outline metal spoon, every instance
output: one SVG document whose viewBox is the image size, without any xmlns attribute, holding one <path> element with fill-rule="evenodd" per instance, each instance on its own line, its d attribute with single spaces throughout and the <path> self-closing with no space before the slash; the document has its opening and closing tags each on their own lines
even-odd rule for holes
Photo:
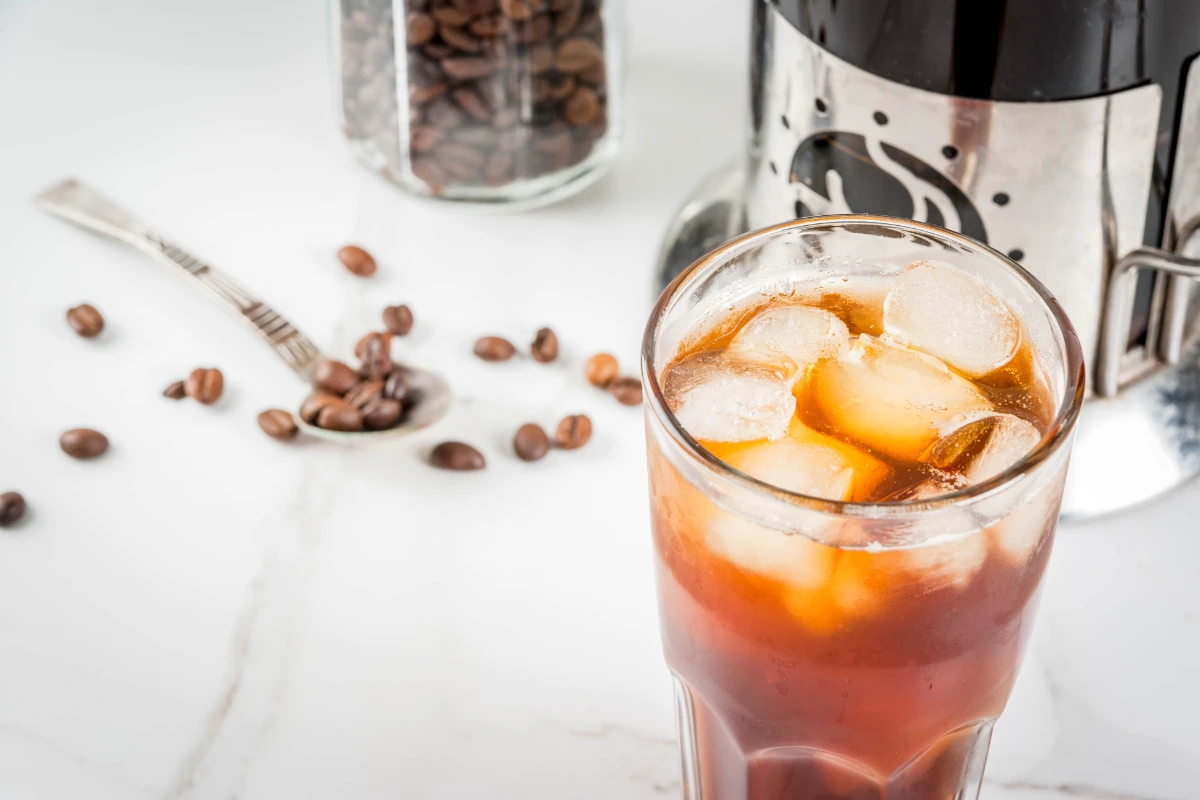
<svg viewBox="0 0 1200 800">
<path fill-rule="evenodd" d="M 178 268 L 181 274 L 257 333 L 306 384 L 310 384 L 317 365 L 326 358 L 312 342 L 279 314 L 227 277 L 148 228 L 114 203 L 72 177 L 38 194 L 34 201 L 44 210 L 83 228 L 129 244 L 161 262 Z M 431 425 L 445 414 L 450 405 L 451 391 L 443 377 L 428 370 L 410 367 L 416 403 L 398 426 L 381 431 L 341 432 L 326 430 L 306 423 L 296 415 L 299 426 L 310 435 L 337 441 L 373 440 L 407 434 Z"/>
</svg>

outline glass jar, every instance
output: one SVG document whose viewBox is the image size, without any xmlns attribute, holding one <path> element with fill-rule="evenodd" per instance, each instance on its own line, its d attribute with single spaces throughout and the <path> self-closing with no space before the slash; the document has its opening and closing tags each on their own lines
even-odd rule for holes
<svg viewBox="0 0 1200 800">
<path fill-rule="evenodd" d="M 619 78 L 619 0 L 339 0 L 333 3 L 334 69 L 338 111 L 343 131 L 358 161 L 414 194 L 450 200 L 529 206 L 543 204 L 573 193 L 599 177 L 615 155 L 620 131 L 620 108 L 614 88 Z"/>
</svg>

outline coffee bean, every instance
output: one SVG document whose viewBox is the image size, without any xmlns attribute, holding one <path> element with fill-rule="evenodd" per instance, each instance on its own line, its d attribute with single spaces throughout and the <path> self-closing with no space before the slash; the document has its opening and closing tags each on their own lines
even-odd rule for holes
<svg viewBox="0 0 1200 800">
<path fill-rule="evenodd" d="M 362 377 L 375 380 L 383 380 L 393 371 L 393 363 L 390 356 L 390 333 L 375 333 L 368 336 L 364 342 L 362 360 L 359 373 Z"/>
<path fill-rule="evenodd" d="M 435 7 L 432 11 L 432 16 L 440 23 L 446 26 L 460 27 L 467 24 L 471 20 L 472 15 L 456 8 L 452 6 L 444 6 L 440 7 Z"/>
<path fill-rule="evenodd" d="M 185 381 L 175 381 L 168 385 L 163 391 L 163 396 L 173 400 L 179 400 L 186 397 Z"/>
<path fill-rule="evenodd" d="M 0 493 L 0 527 L 10 527 L 20 520 L 24 514 L 26 509 L 25 501 L 22 495 L 14 491 Z"/>
<path fill-rule="evenodd" d="M 515 346 L 506 339 L 496 336 L 484 336 L 477 340 L 474 346 L 474 354 L 485 361 L 505 361 L 511 358 L 515 352 Z"/>
<path fill-rule="evenodd" d="M 430 102 L 445 93 L 449 88 L 449 84 L 443 80 L 423 86 L 416 84 L 410 84 L 409 89 L 409 96 L 410 102 L 416 105 L 423 105 Z"/>
<path fill-rule="evenodd" d="M 353 351 L 356 358 L 361 359 L 365 358 L 368 343 L 375 337 L 383 336 L 390 355 L 390 348 L 392 335 L 390 331 L 385 332 L 369 332 L 361 337 L 356 343 Z"/>
<path fill-rule="evenodd" d="M 83 460 L 95 458 L 106 452 L 109 446 L 109 440 L 101 433 L 91 429 L 82 428 L 65 431 L 60 437 L 60 447 L 64 453 L 74 458 Z"/>
<path fill-rule="evenodd" d="M 585 374 L 589 383 L 600 388 L 607 388 L 619 375 L 619 367 L 617 359 L 609 353 L 599 353 L 589 358 L 585 365 Z"/>
<path fill-rule="evenodd" d="M 458 80 L 470 80 L 482 78 L 488 76 L 493 71 L 493 64 L 488 58 L 469 56 L 444 59 L 442 67 L 446 74 Z"/>
<path fill-rule="evenodd" d="M 257 421 L 261 430 L 272 438 L 283 441 L 294 439 L 299 430 L 297 425 L 291 413 L 281 409 L 269 409 L 258 414 Z"/>
<path fill-rule="evenodd" d="M 369 430 L 383 430 L 393 427 L 401 417 L 403 410 L 403 406 L 399 401 L 386 397 L 378 396 L 371 399 L 362 409 L 364 427 Z"/>
<path fill-rule="evenodd" d="M 600 62 L 576 74 L 580 81 L 598 87 L 606 82 L 606 71 L 604 63 Z"/>
<path fill-rule="evenodd" d="M 355 245 L 347 245 L 338 250 L 337 255 L 339 259 L 348 271 L 360 277 L 365 277 L 375 274 L 377 267 L 376 262 L 373 256 L 363 248 Z"/>
<path fill-rule="evenodd" d="M 185 383 L 185 392 L 187 396 L 207 406 L 216 403 L 223 393 L 223 375 L 219 369 L 213 368 L 196 368 L 190 374 Z"/>
<path fill-rule="evenodd" d="M 413 314 L 408 306 L 402 304 L 386 307 L 382 315 L 384 324 L 390 333 L 399 336 L 408 335 L 413 325 Z"/>
<path fill-rule="evenodd" d="M 538 330 L 531 345 L 531 353 L 535 361 L 546 363 L 553 361 L 557 358 L 559 348 L 556 334 L 550 329 L 544 327 Z"/>
<path fill-rule="evenodd" d="M 556 68 L 563 72 L 578 73 L 603 63 L 604 54 L 599 45 L 589 39 L 576 36 L 567 39 L 559 45 L 556 55 L 555 64 Z"/>
<path fill-rule="evenodd" d="M 91 305 L 85 303 L 69 309 L 66 313 L 66 319 L 75 332 L 80 336 L 86 338 L 92 338 L 96 336 L 103 330 L 104 320 L 100 312 Z"/>
<path fill-rule="evenodd" d="M 530 0 L 499 0 L 499 6 L 501 11 L 506 17 L 516 20 L 522 20 L 530 18 L 533 14 L 533 7 Z"/>
<path fill-rule="evenodd" d="M 595 119 L 600 109 L 600 102 L 594 90 L 587 88 L 580 88 L 564 103 L 564 118 L 573 125 L 587 125 Z"/>
<path fill-rule="evenodd" d="M 536 45 L 529 50 L 529 70 L 535 74 L 539 75 L 553 68 L 555 57 L 555 51 L 550 45 L 542 43 Z M 553 90 L 550 95 L 553 97 Z"/>
<path fill-rule="evenodd" d="M 314 373 L 313 382 L 314 387 L 329 393 L 340 396 L 344 394 L 360 380 L 357 372 L 344 363 L 336 360 L 325 360 L 318 365 Z"/>
<path fill-rule="evenodd" d="M 483 98 L 477 91 L 468 87 L 464 87 L 455 90 L 451 95 L 460 108 L 476 119 L 484 121 L 490 119 L 490 110 Z"/>
<path fill-rule="evenodd" d="M 621 403 L 628 406 L 634 406 L 642 404 L 642 388 L 641 381 L 635 377 L 620 377 L 611 382 L 608 387 L 609 393 Z"/>
<path fill-rule="evenodd" d="M 310 394 L 303 403 L 300 409 L 300 416 L 303 421 L 309 424 L 316 424 L 320 413 L 325 407 L 336 403 L 343 402 L 337 395 L 322 391 L 317 391 Z"/>
<path fill-rule="evenodd" d="M 405 367 L 397 365 L 385 382 L 383 395 L 400 402 L 403 407 L 412 400 L 413 388 L 412 372 Z"/>
<path fill-rule="evenodd" d="M 484 48 L 481 40 L 461 28 L 442 24 L 439 28 L 439 34 L 444 42 L 449 45 L 457 51 L 472 54 L 478 53 Z"/>
<path fill-rule="evenodd" d="M 497 5 L 496 0 L 451 0 L 454 7 L 474 17 L 492 13 L 496 9 Z"/>
<path fill-rule="evenodd" d="M 571 415 L 562 419 L 557 426 L 554 439 L 556 446 L 561 449 L 569 450 L 578 449 L 588 442 L 592 434 L 592 424 L 590 418 L 585 415 Z"/>
<path fill-rule="evenodd" d="M 410 141 L 412 149 L 416 152 L 422 153 L 431 151 L 445 136 L 445 131 L 437 127 L 420 125 L 410 127 Z"/>
<path fill-rule="evenodd" d="M 583 5 L 582 0 L 569 0 L 557 14 L 555 20 L 554 35 L 563 38 L 575 30 L 582 14 Z"/>
<path fill-rule="evenodd" d="M 526 461 L 536 461 L 545 456 L 549 449 L 549 440 L 545 431 L 541 426 L 533 423 L 528 423 L 521 426 L 517 431 L 513 440 L 513 448 L 519 459 Z"/>
<path fill-rule="evenodd" d="M 461 471 L 480 470 L 486 466 L 486 462 L 482 454 L 472 446 L 461 442 L 449 441 L 438 444 L 430 453 L 430 465 L 442 469 Z"/>
<path fill-rule="evenodd" d="M 348 391 L 344 397 L 345 402 L 361 411 L 373 400 L 383 396 L 385 385 L 383 380 L 374 379 L 361 381 Z"/>
<path fill-rule="evenodd" d="M 316 423 L 318 427 L 328 430 L 342 432 L 355 432 L 363 430 L 363 417 L 360 411 L 342 400 L 324 406 L 318 415 Z"/>
<path fill-rule="evenodd" d="M 476 36 L 482 38 L 493 38 L 505 32 L 508 28 L 507 18 L 497 15 L 477 18 L 469 26 L 469 31 Z"/>
<path fill-rule="evenodd" d="M 406 41 L 409 46 L 420 46 L 430 41 L 437 34 L 437 25 L 431 17 L 425 14 L 416 12 L 409 12 L 406 17 Z"/>
</svg>

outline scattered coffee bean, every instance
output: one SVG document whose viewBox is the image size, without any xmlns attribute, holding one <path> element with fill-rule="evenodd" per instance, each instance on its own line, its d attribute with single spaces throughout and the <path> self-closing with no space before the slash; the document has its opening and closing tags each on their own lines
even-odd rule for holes
<svg viewBox="0 0 1200 800">
<path fill-rule="evenodd" d="M 592 424 L 590 418 L 585 415 L 571 415 L 562 419 L 557 426 L 554 439 L 555 445 L 561 449 L 572 450 L 581 447 L 588 442 L 592 434 Z"/>
<path fill-rule="evenodd" d="M 619 367 L 617 359 L 613 355 L 606 353 L 599 353 L 589 358 L 585 365 L 585 374 L 589 383 L 599 388 L 607 388 L 619 375 Z"/>
<path fill-rule="evenodd" d="M 383 319 L 385 326 L 391 334 L 398 336 L 405 336 L 411 331 L 413 324 L 413 314 L 408 306 L 404 304 L 386 307 L 383 313 Z"/>
<path fill-rule="evenodd" d="M 180 400 L 187 396 L 185 385 L 185 381 L 175 381 L 168 385 L 163 391 L 163 396 L 173 400 Z"/>
<path fill-rule="evenodd" d="M 320 412 L 327 406 L 344 401 L 336 395 L 325 391 L 315 391 L 306 398 L 300 409 L 300 416 L 303 421 L 312 425 L 316 425 Z"/>
<path fill-rule="evenodd" d="M 391 332 L 368 332 L 359 339 L 354 348 L 354 353 L 355 357 L 361 360 L 365 357 L 368 342 L 375 336 L 382 336 L 385 340 L 390 354 L 391 336 Z"/>
<path fill-rule="evenodd" d="M 616 379 L 609 384 L 608 389 L 611 395 L 624 405 L 633 406 L 642 404 L 642 386 L 639 378 L 625 376 Z"/>
<path fill-rule="evenodd" d="M 412 390 L 412 374 L 408 369 L 398 365 L 386 380 L 384 388 L 384 396 L 396 400 L 403 406 L 407 404 L 411 398 Z"/>
<path fill-rule="evenodd" d="M 541 426 L 534 423 L 528 423 L 521 426 L 517 431 L 513 440 L 513 447 L 516 454 L 522 461 L 535 461 L 544 457 L 548 451 L 550 444 L 547 434 Z"/>
<path fill-rule="evenodd" d="M 546 363 L 553 361 L 557 358 L 559 348 L 556 334 L 550 329 L 544 327 L 538 330 L 531 345 L 531 352 L 534 359 L 539 362 Z"/>
<path fill-rule="evenodd" d="M 371 276 L 376 272 L 377 266 L 374 257 L 366 250 L 356 245 L 347 245 L 338 250 L 337 256 L 346 269 L 357 276 L 364 277 Z"/>
<path fill-rule="evenodd" d="M 362 377 L 374 380 L 384 380 L 392 371 L 394 366 L 390 356 L 390 333 L 376 333 L 368 335 L 364 341 L 362 360 L 359 373 Z"/>
<path fill-rule="evenodd" d="M 344 401 L 361 411 L 372 401 L 383 396 L 385 381 L 377 379 L 368 379 L 360 382 L 350 389 L 344 396 Z"/>
<path fill-rule="evenodd" d="M 22 495 L 14 491 L 0 493 L 0 527 L 8 527 L 13 525 L 22 518 L 26 509 L 25 501 Z"/>
<path fill-rule="evenodd" d="M 363 430 L 363 417 L 360 411 L 342 400 L 338 400 L 323 407 L 317 417 L 317 426 L 323 429 L 342 432 L 355 432 Z"/>
<path fill-rule="evenodd" d="M 75 332 L 81 337 L 92 338 L 96 336 L 103 330 L 104 320 L 99 311 L 91 305 L 85 303 L 69 309 L 66 314 L 66 319 Z"/>
<path fill-rule="evenodd" d="M 299 429 L 291 413 L 281 409 L 270 409 L 260 413 L 257 418 L 258 425 L 268 436 L 281 441 L 292 440 L 297 434 Z"/>
<path fill-rule="evenodd" d="M 482 469 L 487 465 L 483 455 L 473 447 L 465 443 L 453 441 L 448 441 L 437 445 L 430 453 L 430 465 L 442 469 L 461 471 L 477 470 Z"/>
<path fill-rule="evenodd" d="M 374 396 L 361 409 L 365 428 L 369 430 L 383 430 L 393 427 L 399 420 L 403 412 L 402 404 L 394 399 L 381 396 Z"/>
<path fill-rule="evenodd" d="M 187 396 L 203 404 L 208 405 L 216 403 L 223 393 L 223 376 L 220 370 L 215 368 L 196 368 L 191 373 L 185 383 L 185 391 Z"/>
<path fill-rule="evenodd" d="M 515 346 L 505 338 L 496 336 L 484 336 L 477 340 L 474 346 L 474 354 L 485 361 L 505 361 L 511 358 L 515 352 Z"/>
<path fill-rule="evenodd" d="M 105 453 L 109 446 L 109 440 L 101 433 L 91 429 L 82 428 L 65 431 L 60 437 L 60 446 L 64 453 L 74 458 L 83 460 L 95 458 Z"/>
<path fill-rule="evenodd" d="M 339 396 L 344 394 L 360 381 L 357 372 L 343 362 L 330 359 L 322 362 L 318 365 L 314 373 L 313 384 L 315 388 Z"/>
</svg>

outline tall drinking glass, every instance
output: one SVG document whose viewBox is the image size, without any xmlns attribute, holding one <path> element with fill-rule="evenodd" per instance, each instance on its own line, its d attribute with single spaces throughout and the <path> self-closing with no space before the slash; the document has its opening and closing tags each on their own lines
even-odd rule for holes
<svg viewBox="0 0 1200 800">
<path fill-rule="evenodd" d="M 955 233 L 912 222 L 872 216 L 806 218 L 729 241 L 691 266 L 666 289 L 650 316 L 643 349 L 653 536 L 664 652 L 674 679 L 686 799 L 700 800 L 973 800 L 978 794 L 993 725 L 1005 706 L 1028 639 L 1040 583 L 1049 557 L 1084 380 L 1081 348 L 1060 306 L 1028 272 L 996 251 Z M 836 300 L 873 291 L 911 262 L 943 262 L 992 286 L 1021 323 L 1035 378 L 1047 397 L 1044 430 L 1032 450 L 994 476 L 971 485 L 889 502 L 831 501 L 778 489 L 727 466 L 684 430 L 664 393 L 663 371 L 699 338 L 727 326 L 742 308 L 793 296 L 804 286 L 823 285 Z M 947 340 L 982 332 L 944 331 Z"/>
</svg>

